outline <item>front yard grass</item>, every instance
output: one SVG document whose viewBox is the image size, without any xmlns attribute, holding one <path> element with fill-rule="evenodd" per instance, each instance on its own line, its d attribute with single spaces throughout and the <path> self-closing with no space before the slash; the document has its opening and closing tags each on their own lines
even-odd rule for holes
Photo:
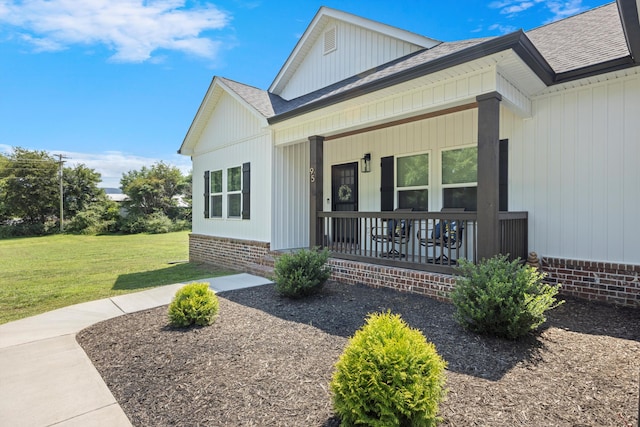
<svg viewBox="0 0 640 427">
<path fill-rule="evenodd" d="M 146 289 L 158 286 L 223 275 L 233 273 L 210 266 L 188 263 L 188 231 L 164 234 L 112 235 L 93 236 L 61 235 L 0 240 L 0 324 L 75 304 Z"/>
</svg>

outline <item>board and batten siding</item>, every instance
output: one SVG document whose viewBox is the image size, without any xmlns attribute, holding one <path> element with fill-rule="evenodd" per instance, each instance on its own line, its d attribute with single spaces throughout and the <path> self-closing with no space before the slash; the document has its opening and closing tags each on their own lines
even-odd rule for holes
<svg viewBox="0 0 640 427">
<path fill-rule="evenodd" d="M 269 177 L 271 169 L 272 149 L 269 134 L 264 134 L 249 140 L 245 140 L 240 144 L 230 145 L 222 149 L 193 157 L 193 198 L 192 229 L 193 233 L 213 236 L 266 242 L 270 242 L 271 206 L 271 180 L 264 177 Z M 250 162 L 251 168 L 251 204 L 250 219 L 246 220 L 235 218 L 204 218 L 204 182 L 203 177 L 205 171 L 223 170 L 223 183 L 226 178 L 226 172 L 228 168 L 240 166 L 245 162 Z M 226 200 L 223 200 L 223 213 L 226 213 Z"/>
<path fill-rule="evenodd" d="M 543 256 L 572 259 L 640 264 L 640 73 L 621 78 L 540 96 L 532 100 L 533 118 L 523 120 L 503 107 L 501 121 L 501 136 L 510 139 L 509 196 L 509 209 L 529 211 L 529 247 Z"/>
<path fill-rule="evenodd" d="M 230 95 L 225 92 L 220 97 L 213 114 L 208 120 L 197 145 L 194 150 L 195 155 L 224 147 L 230 144 L 236 144 L 246 139 L 250 139 L 266 131 L 255 115 L 248 111 L 246 107 L 242 105 Z"/>
<path fill-rule="evenodd" d="M 331 19 L 324 30 L 335 27 L 336 31 L 336 49 L 329 53 L 324 54 L 324 31 L 320 35 L 290 80 L 279 95 L 285 99 L 290 100 L 330 85 L 421 49 L 422 47 L 406 42 L 348 23 Z"/>
<path fill-rule="evenodd" d="M 278 250 L 300 248 L 307 248 L 309 244 L 309 208 L 310 188 L 309 179 L 310 155 L 309 142 L 274 148 L 273 175 L 273 193 L 272 197 L 274 210 L 272 228 L 271 249 Z"/>
<path fill-rule="evenodd" d="M 440 210 L 442 203 L 441 170 L 441 153 L 443 149 L 473 146 L 477 145 L 477 108 L 460 112 L 373 131 L 324 142 L 324 211 L 331 211 L 331 167 L 334 165 L 353 162 L 359 162 L 365 153 L 371 153 L 372 161 L 371 173 L 359 173 L 359 211 L 380 211 L 381 158 L 388 156 L 403 156 L 429 152 L 430 171 L 429 210 Z"/>
<path fill-rule="evenodd" d="M 274 136 L 276 145 L 286 144 L 305 140 L 311 135 L 329 135 L 333 133 L 369 126 L 400 118 L 421 114 L 427 111 L 435 111 L 439 109 L 475 101 L 476 96 L 496 89 L 496 74 L 494 68 L 487 68 L 482 70 L 463 74 L 449 81 L 435 83 L 417 87 L 415 82 L 409 83 L 404 91 L 398 90 L 385 97 L 366 102 L 359 99 L 342 104 L 338 110 L 323 116 L 311 118 L 293 123 L 289 127 L 284 124 L 279 126 Z"/>
<path fill-rule="evenodd" d="M 267 178 L 271 173 L 272 149 L 271 131 L 262 127 L 259 119 L 231 96 L 224 93 L 201 135 L 198 145 L 194 147 L 193 166 L 193 233 L 198 234 L 266 242 L 270 241 L 271 207 L 271 179 Z M 204 171 L 223 170 L 223 182 L 226 182 L 226 169 L 240 166 L 250 161 L 251 171 L 251 211 L 249 220 L 218 218 L 204 218 L 204 182 Z M 226 213 L 226 200 L 223 200 L 223 212 Z"/>
</svg>

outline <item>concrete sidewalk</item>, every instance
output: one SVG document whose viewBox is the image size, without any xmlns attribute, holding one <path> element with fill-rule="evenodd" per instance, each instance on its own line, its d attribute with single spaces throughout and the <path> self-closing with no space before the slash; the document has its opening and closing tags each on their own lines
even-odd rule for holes
<svg viewBox="0 0 640 427">
<path fill-rule="evenodd" d="M 101 426 L 110 427 L 131 426 L 130 422 L 116 401 L 99 374 L 75 339 L 76 333 L 93 324 L 125 314 L 169 304 L 176 292 L 185 283 L 180 283 L 67 307 L 36 316 L 0 325 L 0 424 L 13 427 L 22 426 L 36 427 L 43 426 Z M 218 292 L 262 285 L 271 283 L 268 279 L 248 274 L 239 274 L 217 278 L 197 280 L 195 282 L 209 282 L 211 289 Z"/>
</svg>

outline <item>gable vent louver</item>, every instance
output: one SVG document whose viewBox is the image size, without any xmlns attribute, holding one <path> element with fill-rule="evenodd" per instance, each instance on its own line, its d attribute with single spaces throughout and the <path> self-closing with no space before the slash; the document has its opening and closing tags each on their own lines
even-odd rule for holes
<svg viewBox="0 0 640 427">
<path fill-rule="evenodd" d="M 327 54 L 331 52 L 336 50 L 336 27 L 333 27 L 328 30 L 324 32 L 324 54 Z"/>
</svg>

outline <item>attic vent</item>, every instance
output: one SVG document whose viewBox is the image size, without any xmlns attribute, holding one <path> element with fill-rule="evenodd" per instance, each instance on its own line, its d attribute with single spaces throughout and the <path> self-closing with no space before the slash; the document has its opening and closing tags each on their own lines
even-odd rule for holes
<svg viewBox="0 0 640 427">
<path fill-rule="evenodd" d="M 324 54 L 327 54 L 335 50 L 336 50 L 336 27 L 333 27 L 328 30 L 324 32 Z"/>
</svg>

